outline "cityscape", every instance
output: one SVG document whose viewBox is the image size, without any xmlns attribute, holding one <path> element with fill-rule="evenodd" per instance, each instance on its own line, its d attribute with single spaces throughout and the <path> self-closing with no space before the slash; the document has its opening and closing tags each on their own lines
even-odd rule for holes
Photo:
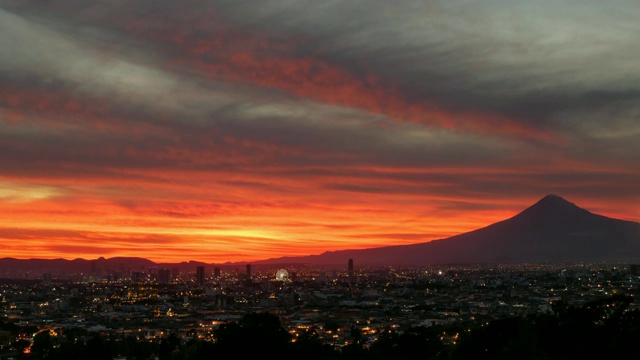
<svg viewBox="0 0 640 360">
<path fill-rule="evenodd" d="M 640 359 L 640 107 L 640 7 L 635 1 L 390 0 L 157 0 L 97 1 L 75 0 L 0 0 L 0 360 L 198 360 L 202 359 L 513 360 Z"/>
<path fill-rule="evenodd" d="M 124 271 L 92 267 L 76 273 L 33 273 L 21 278 L 2 278 L 0 293 L 3 328 L 0 332 L 0 355 L 2 359 L 23 359 L 65 358 L 63 350 L 72 342 L 90 342 L 97 337 L 114 340 L 114 344 L 135 340 L 139 346 L 115 347 L 98 355 L 76 354 L 74 358 L 144 359 L 154 354 L 160 359 L 171 359 L 170 353 L 181 353 L 181 359 L 201 358 L 192 348 L 195 341 L 214 344 L 219 341 L 215 333 L 231 323 L 238 323 L 249 314 L 268 314 L 274 317 L 288 334 L 291 345 L 312 332 L 316 341 L 338 357 L 351 358 L 344 351 L 356 345 L 363 351 L 376 348 L 390 332 L 398 335 L 418 329 L 437 331 L 439 344 L 431 347 L 439 351 L 426 358 L 455 358 L 456 349 L 465 333 L 502 319 L 524 318 L 534 315 L 558 316 L 560 308 L 578 307 L 606 299 L 625 298 L 625 313 L 638 311 L 637 295 L 640 284 L 640 264 L 501 264 L 366 268 L 357 265 L 357 259 L 350 259 L 344 266 L 269 266 L 217 267 L 197 266 L 190 271 L 181 271 L 177 268 L 150 268 L 143 271 Z M 243 339 L 248 345 L 256 339 Z M 173 346 L 169 349 L 165 346 L 169 340 Z"/>
</svg>

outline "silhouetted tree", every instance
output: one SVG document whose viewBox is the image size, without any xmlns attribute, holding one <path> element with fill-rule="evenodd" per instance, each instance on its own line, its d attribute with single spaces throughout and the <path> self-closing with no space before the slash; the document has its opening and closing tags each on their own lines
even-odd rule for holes
<svg viewBox="0 0 640 360">
<path fill-rule="evenodd" d="M 19 353 L 23 353 L 26 348 L 30 346 L 30 341 L 21 339 L 12 343 L 11 346 L 14 349 Z"/>
<path fill-rule="evenodd" d="M 179 347 L 181 343 L 180 339 L 175 333 L 171 333 L 168 337 L 161 340 L 159 346 L 158 350 L 158 354 L 161 359 L 170 359 L 172 351 L 174 351 L 176 347 Z"/>
<path fill-rule="evenodd" d="M 20 327 L 14 323 L 12 322 L 0 322 L 0 330 L 2 330 L 9 331 L 12 335 L 16 335 L 19 333 L 20 329 Z"/>
<path fill-rule="evenodd" d="M 452 359 L 534 359 L 545 358 L 548 356 L 539 347 L 537 335 L 530 322 L 523 318 L 519 317 L 500 319 L 489 322 L 484 326 L 477 327 L 467 336 L 463 336 L 458 342 L 457 346 L 452 354 Z"/>
<path fill-rule="evenodd" d="M 476 359 L 541 359 L 614 358 L 640 358 L 640 349 L 634 344 L 640 336 L 640 311 L 629 311 L 630 297 L 615 295 L 610 297 L 596 300 L 582 305 L 570 305 L 565 302 L 556 303 L 554 307 L 554 315 L 540 314 L 514 318 L 494 320 L 483 326 L 477 328 L 462 337 L 452 354 L 452 359 L 464 359 L 472 357 Z"/>
<path fill-rule="evenodd" d="M 34 336 L 33 343 L 31 347 L 31 352 L 35 357 L 42 358 L 47 358 L 50 354 L 50 353 L 53 348 L 53 343 L 50 334 L 49 330 L 45 330 L 40 332 Z"/>
<path fill-rule="evenodd" d="M 398 339 L 398 350 L 397 357 L 402 358 L 409 359 L 418 357 L 424 359 L 435 359 L 441 356 L 444 352 L 444 346 L 439 336 L 433 328 L 428 328 L 421 326 L 419 327 L 413 327 L 403 332 Z"/>
<path fill-rule="evenodd" d="M 351 326 L 350 331 L 350 336 L 351 342 L 342 348 L 342 353 L 343 357 L 347 357 L 353 359 L 364 358 L 367 354 L 363 346 L 362 341 L 363 338 L 361 330 L 355 326 Z"/>
<path fill-rule="evenodd" d="M 101 359 L 110 360 L 114 356 L 114 352 L 113 345 L 108 341 L 100 334 L 96 332 L 87 342 L 87 350 L 86 354 L 89 359 Z"/>
<path fill-rule="evenodd" d="M 376 359 L 385 359 L 394 357 L 397 353 L 398 349 L 398 343 L 400 335 L 395 331 L 388 327 L 379 334 L 378 340 L 374 342 L 369 349 L 369 357 Z"/>
<path fill-rule="evenodd" d="M 324 326 L 324 330 L 326 331 L 337 332 L 340 326 L 337 322 L 332 320 L 333 321 L 328 321 Z"/>
<path fill-rule="evenodd" d="M 244 315 L 242 319 L 237 323 L 232 322 L 220 325 L 218 329 L 214 332 L 216 339 L 216 350 L 225 355 L 233 355 L 238 356 L 242 355 L 251 356 L 272 356 L 286 354 L 290 339 L 290 335 L 281 325 L 279 317 L 275 315 L 267 313 L 253 313 Z"/>
<path fill-rule="evenodd" d="M 313 327 L 301 333 L 297 338 L 295 342 L 290 343 L 287 355 L 291 357 L 300 359 L 307 358 L 329 359 L 337 357 L 339 353 L 333 349 L 332 345 L 325 344 L 320 340 L 315 328 Z"/>
<path fill-rule="evenodd" d="M 199 339 L 192 339 L 185 344 L 184 354 L 181 359 L 188 360 L 200 360 L 211 359 L 217 357 L 217 351 L 214 344 L 208 341 L 203 340 Z M 174 354 L 173 357 L 177 357 Z"/>
<path fill-rule="evenodd" d="M 51 359 L 67 360 L 78 359 L 88 359 L 87 351 L 87 347 L 85 343 L 81 341 L 77 342 L 72 342 L 66 341 L 61 343 L 59 347 L 52 350 L 49 357 Z"/>
<path fill-rule="evenodd" d="M 447 355 L 443 344 L 437 332 L 432 328 L 428 328 L 421 326 L 410 328 L 401 333 L 399 333 L 390 328 L 385 328 L 380 334 L 377 341 L 372 343 L 368 351 L 369 358 L 384 359 L 412 359 L 416 358 L 425 359 L 432 359 L 445 358 Z"/>
</svg>

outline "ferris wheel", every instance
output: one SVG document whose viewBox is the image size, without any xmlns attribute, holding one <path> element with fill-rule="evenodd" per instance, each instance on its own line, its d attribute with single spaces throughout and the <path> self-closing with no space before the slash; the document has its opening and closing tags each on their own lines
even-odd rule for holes
<svg viewBox="0 0 640 360">
<path fill-rule="evenodd" d="M 283 269 L 281 269 L 276 272 L 276 280 L 285 282 L 288 281 L 289 277 L 287 270 Z"/>
</svg>

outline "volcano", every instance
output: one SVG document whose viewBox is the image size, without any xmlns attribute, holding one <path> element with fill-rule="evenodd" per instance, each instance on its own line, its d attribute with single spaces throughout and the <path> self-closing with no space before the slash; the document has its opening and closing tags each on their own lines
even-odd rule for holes
<svg viewBox="0 0 640 360">
<path fill-rule="evenodd" d="M 548 195 L 513 217 L 473 231 L 443 239 L 408 245 L 390 246 L 365 249 L 334 251 L 311 256 L 278 258 L 257 262 L 265 264 L 286 263 L 301 263 L 313 265 L 328 264 L 346 264 L 350 258 L 362 265 L 410 265 L 421 266 L 435 264 L 527 263 L 604 262 L 640 262 L 640 223 L 616 219 L 592 213 L 556 195 Z"/>
</svg>

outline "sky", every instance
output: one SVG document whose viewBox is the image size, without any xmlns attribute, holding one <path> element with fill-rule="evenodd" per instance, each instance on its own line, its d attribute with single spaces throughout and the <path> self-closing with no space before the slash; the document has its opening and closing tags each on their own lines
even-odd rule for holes
<svg viewBox="0 0 640 360">
<path fill-rule="evenodd" d="M 87 259 L 135 255 L 159 262 L 200 261 L 211 263 L 238 262 L 318 254 L 328 251 L 420 243 L 464 233 L 509 218 L 549 194 L 556 194 L 594 213 L 640 222 L 640 7 L 635 1 L 465 1 L 310 0 L 278 1 L 0 0 L 0 257 Z"/>
</svg>

